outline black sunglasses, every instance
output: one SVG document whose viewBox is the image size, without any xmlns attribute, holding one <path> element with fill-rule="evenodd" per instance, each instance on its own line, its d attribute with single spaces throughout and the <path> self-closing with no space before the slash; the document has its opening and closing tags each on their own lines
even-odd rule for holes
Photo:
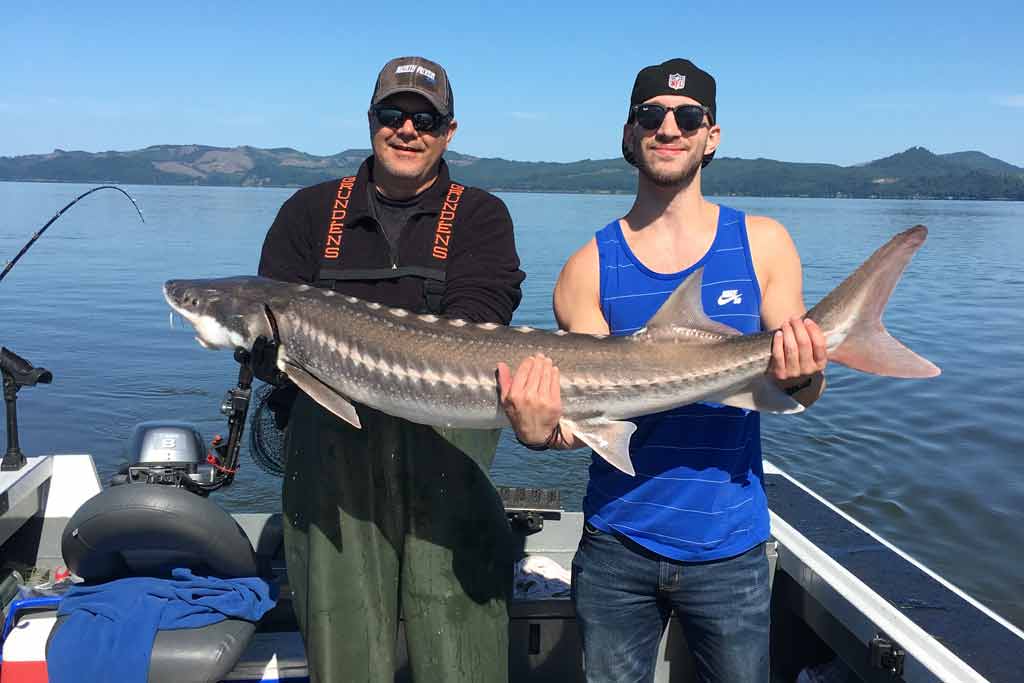
<svg viewBox="0 0 1024 683">
<path fill-rule="evenodd" d="M 397 107 L 386 106 L 382 107 L 376 107 L 372 109 L 380 125 L 391 128 L 402 128 L 406 119 L 411 119 L 415 130 L 423 132 L 432 132 L 437 130 L 450 120 L 450 117 L 444 116 L 436 112 L 407 112 Z"/>
<path fill-rule="evenodd" d="M 689 104 L 672 107 L 655 104 L 645 103 L 631 106 L 631 114 L 636 123 L 646 130 L 652 131 L 660 128 L 668 111 L 673 112 L 676 123 L 680 130 L 687 132 L 694 132 L 703 126 L 705 114 L 710 117 L 710 111 L 706 106 Z"/>
</svg>

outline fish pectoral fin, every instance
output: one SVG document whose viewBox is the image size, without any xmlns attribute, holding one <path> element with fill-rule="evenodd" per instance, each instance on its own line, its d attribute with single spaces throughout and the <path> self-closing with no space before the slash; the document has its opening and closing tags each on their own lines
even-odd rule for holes
<svg viewBox="0 0 1024 683">
<path fill-rule="evenodd" d="M 361 424 L 355 408 L 351 403 L 329 386 L 304 369 L 290 362 L 279 363 L 279 367 L 299 388 L 319 404 L 329 411 L 356 428 L 361 428 Z"/>
<path fill-rule="evenodd" d="M 804 406 L 783 391 L 769 375 L 762 375 L 741 387 L 738 391 L 724 395 L 710 396 L 706 400 L 744 409 L 773 413 L 798 413 L 804 411 Z"/>
<path fill-rule="evenodd" d="M 631 422 L 610 420 L 606 418 L 594 418 L 578 422 L 563 418 L 561 421 L 562 429 L 570 431 L 590 447 L 607 462 L 621 471 L 631 476 L 636 476 L 629 454 L 629 441 L 637 426 Z"/>
</svg>

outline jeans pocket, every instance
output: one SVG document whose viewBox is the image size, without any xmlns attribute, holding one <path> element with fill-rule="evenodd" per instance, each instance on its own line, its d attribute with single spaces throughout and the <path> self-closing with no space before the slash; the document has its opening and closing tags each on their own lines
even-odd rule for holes
<svg viewBox="0 0 1024 683">
<path fill-rule="evenodd" d="M 582 572 L 585 568 L 591 572 L 597 571 L 609 575 L 617 575 L 623 570 L 623 566 L 628 565 L 635 555 L 634 551 L 625 547 L 622 542 L 615 534 L 604 531 L 588 523 L 585 523 L 577 551 L 574 557 L 574 562 Z"/>
<path fill-rule="evenodd" d="M 583 557 L 588 554 L 593 552 L 593 547 L 594 542 L 599 540 L 603 533 L 588 522 L 584 522 L 583 530 L 579 540 L 576 553 L 574 555 L 572 562 L 573 571 L 575 572 L 577 565 L 583 564 Z"/>
</svg>

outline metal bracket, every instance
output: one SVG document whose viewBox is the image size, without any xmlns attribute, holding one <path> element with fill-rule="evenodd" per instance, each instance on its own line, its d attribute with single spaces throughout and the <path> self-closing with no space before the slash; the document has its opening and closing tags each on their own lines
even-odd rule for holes
<svg viewBox="0 0 1024 683">
<path fill-rule="evenodd" d="M 540 531 L 543 527 L 545 518 L 557 519 L 561 516 L 560 493 L 558 489 L 550 488 L 520 487 L 512 487 L 498 486 L 497 490 L 504 506 L 506 515 L 512 528 L 526 536 Z"/>
<path fill-rule="evenodd" d="M 507 517 L 511 526 L 526 535 L 532 534 L 542 530 L 544 523 L 544 518 L 540 513 L 533 511 L 519 510 L 521 511 L 510 511 L 506 512 Z"/>
<path fill-rule="evenodd" d="M 869 642 L 870 656 L 870 663 L 873 668 L 880 669 L 896 676 L 902 676 L 904 668 L 905 652 L 903 648 L 883 634 L 878 634 Z"/>
</svg>

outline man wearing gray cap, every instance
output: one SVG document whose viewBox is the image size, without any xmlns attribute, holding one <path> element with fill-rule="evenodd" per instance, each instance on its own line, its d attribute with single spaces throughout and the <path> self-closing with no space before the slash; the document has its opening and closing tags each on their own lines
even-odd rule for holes
<svg viewBox="0 0 1024 683">
<path fill-rule="evenodd" d="M 392 681 L 396 670 L 396 634 L 403 617 L 409 665 L 414 681 L 503 681 L 507 679 L 507 597 L 511 589 L 512 565 L 503 506 L 487 475 L 500 432 L 437 429 L 392 417 L 359 404 L 360 429 L 352 428 L 292 386 L 276 391 L 279 421 L 290 408 L 286 438 L 287 465 L 283 487 L 286 559 L 295 612 L 305 643 L 312 681 Z M 452 181 L 442 155 L 456 130 L 452 88 L 442 66 L 417 56 L 388 61 L 377 78 L 368 113 L 372 152 L 355 174 L 300 190 L 284 203 L 267 235 L 259 268 L 260 275 L 290 282 L 301 282 L 394 307 L 476 322 L 508 324 L 520 300 L 521 273 L 509 213 L 501 200 L 482 190 Z"/>
<path fill-rule="evenodd" d="M 573 562 L 572 594 L 583 640 L 588 682 L 653 681 L 656 653 L 670 615 L 677 614 L 695 661 L 697 680 L 727 683 L 766 683 L 769 679 L 769 584 L 765 542 L 769 536 L 769 515 L 764 488 L 758 411 L 705 401 L 637 418 L 629 452 L 637 476 L 628 476 L 594 456 L 584 502 L 585 529 Z M 629 213 L 605 226 L 564 265 L 554 292 L 554 313 L 561 327 L 579 333 L 627 335 L 643 328 L 681 282 L 700 269 L 702 312 L 675 311 L 687 326 L 719 330 L 723 324 L 744 335 L 776 329 L 769 372 L 779 389 L 807 406 L 822 394 L 827 355 L 823 333 L 813 321 L 805 320 L 800 259 L 785 227 L 770 218 L 752 215 L 705 200 L 701 188 L 702 169 L 711 162 L 720 142 L 715 78 L 686 59 L 674 59 L 642 69 L 635 80 L 622 137 L 623 158 L 639 169 L 637 195 Z M 561 406 L 556 371 L 549 358 L 527 359 L 512 378 L 507 367 L 499 369 L 503 401 L 519 439 L 533 448 L 583 448 L 577 436 L 558 429 Z"/>
</svg>

